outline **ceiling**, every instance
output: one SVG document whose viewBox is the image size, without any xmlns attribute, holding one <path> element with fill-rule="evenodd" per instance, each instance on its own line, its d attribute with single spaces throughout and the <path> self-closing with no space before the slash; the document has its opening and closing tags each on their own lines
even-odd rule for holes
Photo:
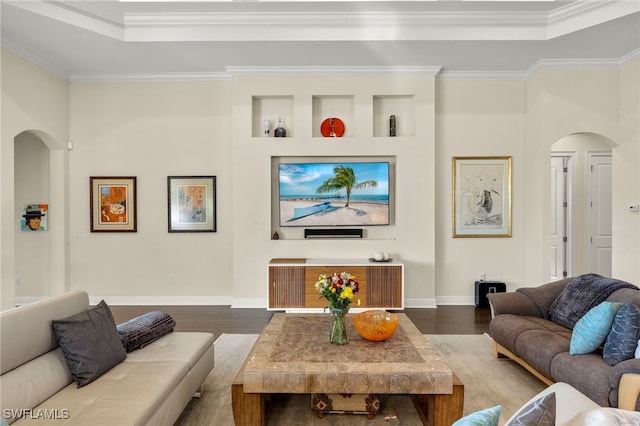
<svg viewBox="0 0 640 426">
<path fill-rule="evenodd" d="M 352 71 L 441 69 L 439 78 L 472 76 L 523 77 L 544 62 L 576 66 L 593 65 L 614 66 L 640 55 L 640 0 L 523 1 L 423 0 L 403 1 L 282 0 L 142 1 L 15 1 L 5 0 L 0 3 L 2 46 L 68 80 L 206 79 L 225 78 L 232 72 L 264 73 L 270 70 L 281 73 L 326 69 Z"/>
</svg>

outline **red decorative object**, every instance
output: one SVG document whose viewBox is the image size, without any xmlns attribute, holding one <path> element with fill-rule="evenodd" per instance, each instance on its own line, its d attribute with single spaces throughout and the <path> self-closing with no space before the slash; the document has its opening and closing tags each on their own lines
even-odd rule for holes
<svg viewBox="0 0 640 426">
<path fill-rule="evenodd" d="M 335 117 L 331 117 L 324 120 L 321 124 L 321 134 L 325 137 L 342 137 L 345 132 L 345 126 L 341 119 Z"/>
</svg>

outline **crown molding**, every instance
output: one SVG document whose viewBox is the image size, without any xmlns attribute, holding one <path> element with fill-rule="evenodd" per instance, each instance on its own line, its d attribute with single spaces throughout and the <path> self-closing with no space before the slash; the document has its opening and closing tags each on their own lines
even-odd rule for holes
<svg viewBox="0 0 640 426">
<path fill-rule="evenodd" d="M 258 67 L 230 66 L 225 68 L 231 77 L 252 76 L 264 77 L 269 76 L 353 76 L 361 77 L 366 76 L 436 76 L 442 68 L 441 66 L 375 66 L 371 67 L 361 66 L 301 66 L 279 67 Z"/>
<path fill-rule="evenodd" d="M 640 59 L 640 48 L 620 58 L 614 59 L 544 59 L 540 60 L 524 71 L 490 71 L 448 72 L 444 69 L 436 78 L 439 80 L 527 80 L 533 77 L 538 73 L 545 70 L 554 69 L 587 69 L 620 68 L 632 62 Z"/>
<path fill-rule="evenodd" d="M 82 74 L 78 73 L 69 75 L 68 80 L 74 82 L 184 82 L 223 81 L 232 79 L 227 72 L 194 72 L 192 73 L 156 73 L 152 74 L 134 73 L 94 74 Z"/>
</svg>

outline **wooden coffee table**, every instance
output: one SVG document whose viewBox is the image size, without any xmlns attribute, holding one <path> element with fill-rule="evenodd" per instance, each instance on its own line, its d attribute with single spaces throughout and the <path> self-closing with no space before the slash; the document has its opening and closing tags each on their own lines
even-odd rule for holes
<svg viewBox="0 0 640 426">
<path fill-rule="evenodd" d="M 353 327 L 348 315 L 347 320 L 350 343 L 341 346 L 329 344 L 330 314 L 293 314 L 276 313 L 260 335 L 232 384 L 232 407 L 236 426 L 248 426 L 267 425 L 267 404 L 272 394 L 311 393 L 384 394 L 410 394 L 424 425 L 449 426 L 463 415 L 464 387 L 445 362 L 405 314 L 398 314 L 399 326 L 394 336 L 384 342 L 369 342 L 360 337 Z"/>
</svg>

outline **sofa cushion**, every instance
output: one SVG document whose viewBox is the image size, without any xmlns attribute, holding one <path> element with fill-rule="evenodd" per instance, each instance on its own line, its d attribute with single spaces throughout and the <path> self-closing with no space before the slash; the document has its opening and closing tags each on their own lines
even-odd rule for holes
<svg viewBox="0 0 640 426">
<path fill-rule="evenodd" d="M 128 354 L 125 363 L 136 362 L 178 361 L 187 363 L 190 369 L 194 367 L 208 350 L 214 345 L 214 337 L 212 334 L 203 332 L 176 332 L 169 334 L 158 340 L 151 343 L 141 350 L 135 351 Z"/>
<path fill-rule="evenodd" d="M 571 330 L 565 327 L 539 317 L 531 316 L 524 316 L 508 314 L 495 316 L 491 321 L 489 327 L 489 331 L 490 335 L 496 342 L 512 352 L 517 353 L 516 342 L 522 343 L 518 337 L 524 332 L 535 330 L 542 330 L 549 333 L 552 333 L 562 338 L 562 349 L 568 350 L 569 341 L 571 336 Z"/>
<path fill-rule="evenodd" d="M 56 348 L 0 376 L 0 384 L 1 406 L 3 410 L 10 410 L 2 413 L 2 417 L 11 423 L 14 419 L 15 414 L 21 409 L 35 407 L 68 385 L 73 382 L 63 354 L 61 348 Z"/>
<path fill-rule="evenodd" d="M 493 407 L 478 411 L 470 414 L 462 418 L 455 422 L 452 426 L 498 426 L 501 412 L 501 407 L 502 406 L 498 405 Z"/>
<path fill-rule="evenodd" d="M 529 365 L 545 377 L 551 379 L 551 363 L 558 354 L 564 353 L 568 353 L 570 340 L 565 336 L 542 329 L 531 329 L 520 334 L 517 340 L 515 353 Z"/>
<path fill-rule="evenodd" d="M 517 413 L 504 425 L 506 426 L 555 426 L 556 416 L 556 395 L 554 391 L 543 395 L 519 409 Z"/>
<path fill-rule="evenodd" d="M 603 361 L 601 352 L 597 352 L 581 355 L 570 355 L 567 351 L 557 354 L 551 361 L 551 379 L 556 382 L 564 382 L 569 383 L 575 388 L 600 406 L 612 406 L 611 398 L 610 373 L 613 369 Z"/>
<path fill-rule="evenodd" d="M 609 334 L 606 339 L 603 351 L 603 359 L 610 365 L 614 365 L 622 361 L 633 358 L 640 338 L 640 309 L 632 304 L 625 304 L 618 312 L 615 317 Z"/>
<path fill-rule="evenodd" d="M 570 354 L 573 355 L 590 353 L 596 350 L 604 343 L 611 329 L 612 324 L 617 313 L 623 305 L 617 302 L 609 302 L 605 301 L 588 311 L 576 324 L 573 330 L 570 346 Z"/>
<path fill-rule="evenodd" d="M 640 426 L 640 413 L 633 411 L 622 410 L 614 408 L 598 408 L 596 409 L 588 410 L 579 412 L 571 419 L 568 422 L 560 424 L 559 426 L 601 426 L 605 425 L 610 426 Z"/>
<path fill-rule="evenodd" d="M 97 380 L 79 389 L 74 383 L 66 387 L 35 408 L 51 410 L 65 408 L 72 417 L 63 424 L 88 426 L 141 425 L 147 424 L 157 411 L 164 409 L 166 405 L 175 404 L 173 400 L 167 399 L 188 373 L 188 365 L 183 362 L 156 362 L 134 363 L 121 362 Z M 24 424 L 37 426 L 43 424 L 41 419 L 25 419 Z"/>
<path fill-rule="evenodd" d="M 126 353 L 143 347 L 165 335 L 173 331 L 176 324 L 175 320 L 168 314 L 158 311 L 152 311 L 136 317 L 116 326 Z"/>
<path fill-rule="evenodd" d="M 577 277 L 570 282 L 558 296 L 554 301 L 549 309 L 549 318 L 553 321 L 563 325 L 569 328 L 573 328 L 579 319 L 583 316 L 591 309 L 607 299 L 613 293 L 619 289 L 626 288 L 630 288 L 637 289 L 637 287 L 629 283 L 616 279 L 603 277 L 597 274 L 585 274 Z"/>
<path fill-rule="evenodd" d="M 4 342 L 11 342 L 11 344 L 0 344 L 0 373 L 4 374 L 28 361 L 33 359 L 52 350 L 58 346 L 51 324 L 52 319 L 65 318 L 87 310 L 90 306 L 88 294 L 83 291 L 78 290 L 0 312 L 0 334 Z"/>
<path fill-rule="evenodd" d="M 63 352 L 70 372 L 79 387 L 86 386 L 126 358 L 126 352 L 121 342 L 111 311 L 104 300 L 89 310 L 65 319 L 52 321 L 57 340 Z"/>
</svg>

